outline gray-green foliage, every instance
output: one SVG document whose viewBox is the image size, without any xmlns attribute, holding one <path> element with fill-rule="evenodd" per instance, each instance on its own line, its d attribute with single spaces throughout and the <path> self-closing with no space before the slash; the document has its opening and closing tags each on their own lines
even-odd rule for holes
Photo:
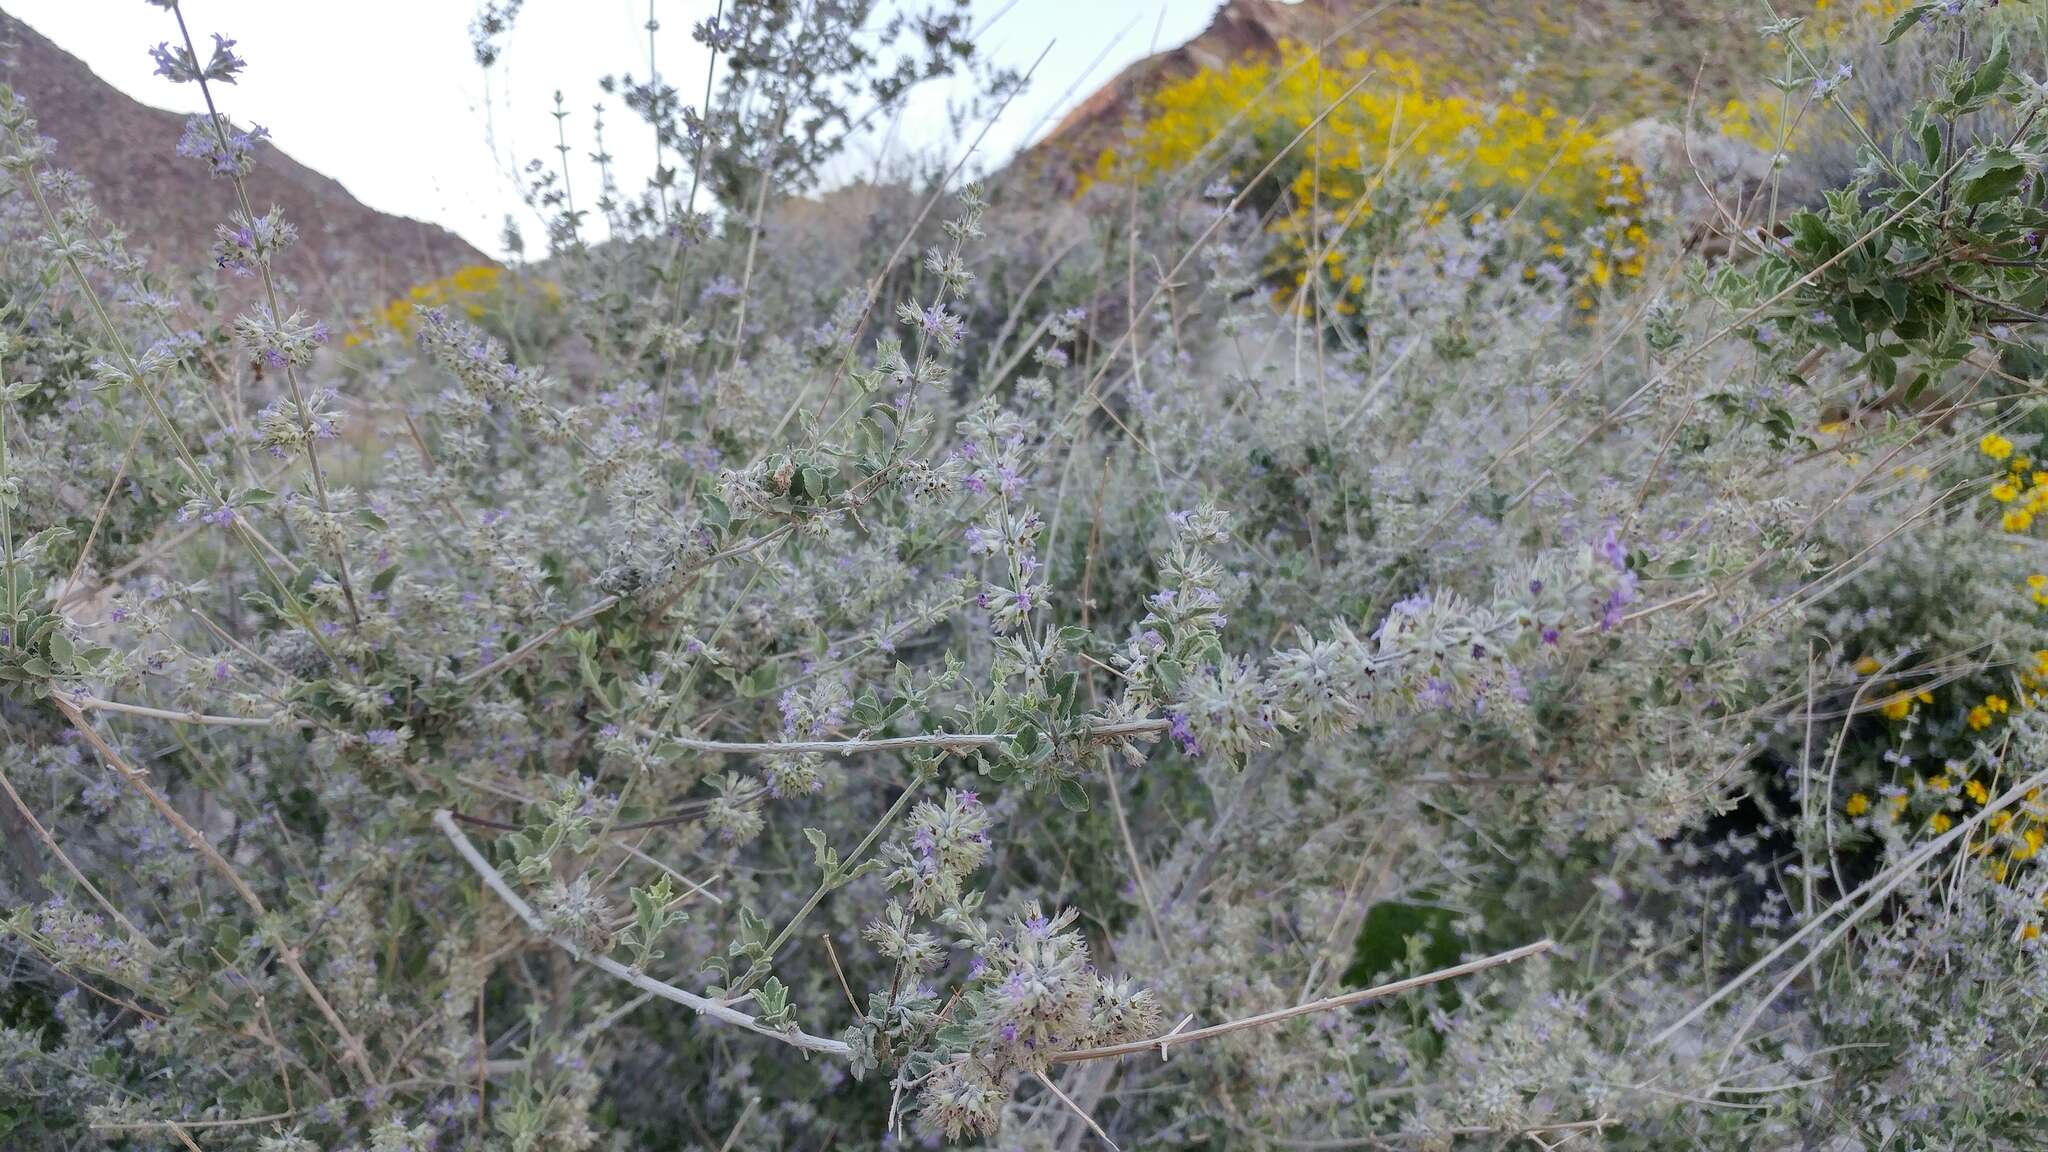
<svg viewBox="0 0 2048 1152">
<path fill-rule="evenodd" d="M 1049 210 L 1015 186 L 862 188 L 877 234 L 771 192 L 811 163 L 760 134 L 807 111 L 798 46 L 869 11 L 775 5 L 702 34 L 751 78 L 701 117 L 652 78 L 629 101 L 683 157 L 717 156 L 726 214 L 705 218 L 675 172 L 591 218 L 541 178 L 551 257 L 511 275 L 541 290 L 325 340 L 271 266 L 291 227 L 244 217 L 227 237 L 248 304 L 204 308 L 129 255 L 12 93 L 0 88 L 0 668 L 1 1141 L 11 1148 L 487 1149 L 880 1147 L 911 1138 L 1008 1148 L 1151 1147 L 2029 1147 L 2041 1125 L 2040 799 L 2033 543 L 1985 502 L 2012 456 L 2038 452 L 2041 155 L 2032 25 L 1982 5 L 1916 6 L 1898 30 L 1960 46 L 1907 129 L 1926 155 L 1885 160 L 1716 267 L 1684 252 L 1686 189 L 1666 189 L 1646 274 L 1580 315 L 1489 211 L 1334 250 L 1369 287 L 1342 321 L 1259 290 L 1269 240 L 1247 213 L 1125 189 Z M 1369 1005 L 1200 1031 L 1547 939 L 1547 951 Z M 259 141 L 203 116 L 188 135 L 233 208 Z M 243 65 L 227 44 L 209 59 L 165 48 L 171 78 L 218 83 Z M 1831 106 L 1844 77 L 1809 61 L 1814 98 Z"/>
</svg>

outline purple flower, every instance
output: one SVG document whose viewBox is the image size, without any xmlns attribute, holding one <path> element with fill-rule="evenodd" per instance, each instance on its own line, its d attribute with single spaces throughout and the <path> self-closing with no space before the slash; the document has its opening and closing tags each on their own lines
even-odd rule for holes
<svg viewBox="0 0 2048 1152">
<path fill-rule="evenodd" d="M 1601 630 L 1610 630 L 1621 625 L 1623 618 L 1622 609 L 1634 599 L 1635 578 L 1633 572 L 1625 575 L 1623 581 L 1611 592 L 1602 606 Z"/>
<path fill-rule="evenodd" d="M 1398 601 L 1391 608 L 1392 613 L 1412 617 L 1420 614 L 1432 604 L 1431 593 L 1424 591 Z"/>
<path fill-rule="evenodd" d="M 218 33 L 213 33 L 214 48 L 205 72 L 206 78 L 229 84 L 235 84 L 235 74 L 247 67 L 247 62 L 232 50 L 237 41 L 225 37 Z"/>
<path fill-rule="evenodd" d="M 740 36 L 739 31 L 731 21 L 722 21 L 716 17 L 699 21 L 693 26 L 692 35 L 694 39 L 708 47 L 715 53 L 730 52 L 739 42 Z"/>
<path fill-rule="evenodd" d="M 149 54 L 156 65 L 154 74 L 167 78 L 174 82 L 182 82 L 189 78 L 189 71 L 180 59 L 181 53 L 174 53 L 166 42 L 161 42 L 156 47 L 149 49 Z"/>
<path fill-rule="evenodd" d="M 1604 558 L 1618 571 L 1627 571 L 1627 555 L 1626 550 L 1619 541 L 1614 527 L 1610 525 L 1603 541 L 1597 548 L 1597 553 Z"/>
</svg>

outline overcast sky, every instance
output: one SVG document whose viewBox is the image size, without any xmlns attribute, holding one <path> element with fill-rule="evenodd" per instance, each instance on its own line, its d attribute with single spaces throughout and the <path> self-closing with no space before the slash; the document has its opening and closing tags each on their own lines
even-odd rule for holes
<svg viewBox="0 0 2048 1152">
<path fill-rule="evenodd" d="M 225 115 L 268 127 L 281 148 L 377 209 L 438 222 L 496 257 L 503 219 L 511 213 L 531 241 L 541 232 L 519 195 L 518 173 L 528 159 L 554 160 L 553 94 L 560 89 L 568 105 L 574 185 L 595 189 L 589 133 L 600 76 L 647 73 L 647 0 L 528 0 L 497 67 L 487 76 L 471 56 L 467 26 L 481 0 L 187 0 L 183 7 L 201 46 L 213 31 L 233 37 L 250 65 L 236 86 L 219 90 Z M 1023 70 L 1046 52 L 1032 85 L 994 125 L 979 155 L 998 161 L 1044 131 L 1066 109 L 1135 58 L 1188 39 L 1205 27 L 1219 0 L 973 0 L 980 49 L 995 62 Z M 197 89 L 155 77 L 147 48 L 178 36 L 170 14 L 141 0 L 0 0 L 0 6 L 82 60 L 99 76 L 146 105 L 200 111 Z M 656 0 L 655 55 L 662 76 L 692 105 L 702 100 L 705 56 L 689 29 L 714 11 L 716 0 Z M 653 165 L 652 131 L 615 102 L 605 115 L 606 142 L 624 190 L 636 190 Z M 946 111 L 963 90 L 941 85 L 920 90 L 897 128 L 900 146 L 930 149 L 954 140 Z M 877 137 L 841 170 L 864 171 L 884 141 Z"/>
</svg>

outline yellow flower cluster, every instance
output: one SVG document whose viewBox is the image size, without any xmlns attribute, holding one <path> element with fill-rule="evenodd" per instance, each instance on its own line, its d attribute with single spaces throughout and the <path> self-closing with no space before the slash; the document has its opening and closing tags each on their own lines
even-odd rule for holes
<svg viewBox="0 0 2048 1152">
<path fill-rule="evenodd" d="M 1904 720 L 1914 713 L 1920 705 L 1933 703 L 1933 696 L 1922 689 L 1921 691 L 1897 691 L 1881 699 L 1879 710 L 1886 718 L 1895 721 Z M 1858 675 L 1866 677 L 1874 675 L 1883 667 L 1875 657 L 1867 655 L 1856 661 L 1855 670 Z"/>
<path fill-rule="evenodd" d="M 429 308 L 443 308 L 472 321 L 480 319 L 506 303 L 511 293 L 528 286 L 497 265 L 466 266 L 440 278 L 415 286 L 404 296 L 392 299 L 373 314 L 365 328 L 348 334 L 343 343 L 351 346 L 368 338 L 377 327 L 403 334 L 411 333 L 418 311 Z M 559 287 L 551 282 L 539 282 L 537 292 L 544 301 L 551 303 L 559 300 Z"/>
<path fill-rule="evenodd" d="M 1969 854 L 1983 860 L 1986 874 L 2000 884 L 2014 877 L 2014 867 L 2037 861 L 2048 846 L 2048 797 L 2035 788 L 2014 806 L 1990 813 L 1969 840 Z M 1912 791 L 1891 790 L 1881 813 L 1887 823 L 1901 822 L 1914 809 L 1927 813 L 1921 826 L 1927 834 L 1939 836 L 1953 829 L 1958 818 L 1985 807 L 1992 800 L 1994 781 L 1962 775 L 1963 766 L 1951 761 L 1940 774 L 1914 781 Z M 1858 791 L 1846 799 L 1842 811 L 1853 820 L 1871 814 L 1875 806 L 1870 794 Z M 2023 939 L 2036 938 L 2023 932 Z"/>
<path fill-rule="evenodd" d="M 423 308 L 446 307 L 458 310 L 470 319 L 480 318 L 486 310 L 488 299 L 503 287 L 504 270 L 494 265 L 476 265 L 462 268 L 444 277 L 416 286 L 404 297 L 391 300 L 381 311 L 378 318 L 387 327 L 401 331 L 410 330 L 415 311 Z"/>
<path fill-rule="evenodd" d="M 1926 814 L 1919 827 L 1928 835 L 1939 836 L 1953 829 L 1958 816 L 1990 804 L 1997 781 L 1969 775 L 1965 765 L 1951 760 L 1940 773 L 1913 782 L 1912 792 L 1891 788 L 1880 813 L 1885 823 L 1906 821 L 1914 809 Z M 1986 875 L 1997 884 L 2013 879 L 2016 866 L 2036 861 L 2048 845 L 2048 800 L 2039 789 L 2029 792 L 2020 805 L 1990 813 L 1968 843 L 1970 855 L 1982 859 Z M 2020 672 L 2014 701 L 1994 692 L 1967 711 L 1968 728 L 1981 732 L 2015 711 L 2039 707 L 2048 697 L 2048 649 L 2035 652 L 2032 666 Z M 1925 692 L 1896 695 L 1886 702 L 1885 715 L 1903 720 L 1917 704 L 1933 700 Z M 1847 797 L 1842 810 L 1852 820 L 1870 816 L 1877 807 L 1869 793 L 1858 791 Z M 2021 940 L 2038 940 L 2041 931 L 2039 918 L 2026 920 L 2018 933 Z M 1868 655 L 1857 662 L 1855 671 L 1868 677 L 1883 667 Z"/>
<path fill-rule="evenodd" d="M 2013 442 L 1993 431 L 1979 441 L 1979 451 L 1993 461 L 2005 464 L 2003 472 L 1997 474 L 1986 495 L 2000 510 L 2000 528 L 2007 533 L 2028 532 L 2037 517 L 2048 513 L 2048 470 L 2032 470 L 2032 462 L 2025 454 L 2015 454 Z M 2029 583 L 2037 603 L 2048 604 L 2042 593 L 2048 586 L 2048 578 L 2040 584 Z"/>
<path fill-rule="evenodd" d="M 1996 717 L 2008 713 L 2010 706 L 2003 696 L 1992 694 L 1985 697 L 1982 703 L 1972 707 L 1967 715 L 1968 726 L 1974 731 L 1980 731 L 1990 726 Z"/>
<path fill-rule="evenodd" d="M 1579 119 L 1522 92 L 1501 103 L 1483 101 L 1458 93 L 1445 75 L 1429 75 L 1418 61 L 1381 52 L 1318 53 L 1289 43 L 1276 55 L 1201 71 L 1155 93 L 1144 129 L 1125 150 L 1105 150 L 1085 183 L 1161 180 L 1213 166 L 1217 140 L 1249 139 L 1255 143 L 1252 171 L 1306 130 L 1307 134 L 1291 154 L 1286 204 L 1273 229 L 1293 240 L 1298 258 L 1295 281 L 1327 244 L 1332 227 L 1352 227 L 1399 204 L 1391 186 L 1409 187 L 1426 178 L 1433 190 L 1415 213 L 1426 226 L 1500 205 L 1511 207 L 1551 259 L 1566 257 L 1565 237 L 1591 227 L 1596 238 L 1579 276 L 1581 308 L 1593 307 L 1589 290 L 1640 275 L 1649 238 L 1638 215 L 1646 194 L 1640 171 L 1609 156 L 1602 144 L 1604 126 Z M 1334 266 L 1329 275 L 1340 292 L 1357 292 L 1363 284 Z"/>
<path fill-rule="evenodd" d="M 1889 823 L 1915 825 L 1928 836 L 1940 836 L 1955 829 L 1958 821 L 1990 804 L 1997 786 L 1997 779 L 1976 777 L 1960 762 L 1950 761 L 1941 773 L 1913 781 L 1911 789 L 1888 788 L 1881 807 L 1868 792 L 1852 793 L 1841 808 L 1852 821 L 1875 817 Z M 1964 843 L 1970 856 L 1981 860 L 1986 877 L 2001 885 L 2015 879 L 2019 866 L 2039 862 L 2048 843 L 2048 799 L 2037 789 L 2012 808 L 1989 813 Z M 1977 452 L 1996 467 L 1988 478 L 1984 496 L 2003 533 L 2029 532 L 2038 517 L 2048 516 L 2048 475 L 2006 435 L 1992 430 L 1977 440 Z M 2048 705 L 2048 648 L 2033 653 L 2031 664 L 2017 669 L 2008 692 L 1989 692 L 1968 706 L 1962 717 L 1970 733 L 1985 733 L 2012 716 Z M 1894 722 L 1908 719 L 1920 705 L 1934 703 L 1930 693 L 1890 690 L 1879 709 Z M 2023 921 L 2015 933 L 2021 942 L 2040 940 L 2048 896 L 2043 896 L 2042 907 Z M 2023 586 L 2035 605 L 2048 606 L 2048 572 L 2036 572 L 2025 577 Z M 1860 677 L 1876 676 L 1884 664 L 1866 655 L 1853 666 Z"/>
</svg>

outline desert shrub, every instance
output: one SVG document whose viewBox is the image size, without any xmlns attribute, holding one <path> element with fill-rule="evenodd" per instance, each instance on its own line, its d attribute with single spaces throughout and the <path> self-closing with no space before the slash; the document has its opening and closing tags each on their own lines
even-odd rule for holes
<svg viewBox="0 0 2048 1152">
<path fill-rule="evenodd" d="M 1051 208 L 1029 184 L 960 185 L 951 162 L 810 201 L 795 197 L 855 120 L 849 92 L 887 99 L 946 62 L 963 30 L 935 17 L 910 65 L 815 46 L 875 33 L 867 6 L 744 5 L 697 35 L 745 68 L 700 111 L 654 77 L 612 85 L 680 159 L 644 190 L 578 202 L 545 163 L 532 174 L 548 251 L 481 294 L 451 281 L 337 349 L 268 269 L 294 231 L 243 202 L 263 141 L 199 116 L 187 149 L 221 177 L 221 261 L 252 292 L 180 295 L 127 251 L 15 94 L 0 88 L 0 818 L 8 982 L 0 993 L 0 1138 L 19 1148 L 425 1149 L 1198 1146 L 2027 1147 L 2043 1121 L 2039 1061 L 2048 566 L 2040 562 L 2042 133 L 2032 25 L 1973 3 L 1913 6 L 1887 27 L 1910 52 L 1947 51 L 1896 137 L 1823 201 L 1766 203 L 1721 262 L 1685 250 L 1692 223 L 1647 177 L 1621 199 L 1591 124 L 1426 90 L 1417 71 L 1269 63 L 1188 82 L 1098 189 Z M 245 65 L 227 40 L 201 56 L 169 3 L 164 75 L 221 89 Z M 1388 162 L 1396 120 L 1431 140 L 1429 160 Z M 1280 279 L 1333 255 L 1342 285 Z M 518 5 L 479 17 L 480 58 Z"/>
<path fill-rule="evenodd" d="M 1273 218 L 1272 229 L 1287 240 L 1267 256 L 1299 302 L 1311 271 L 1321 270 L 1329 312 L 1352 315 L 1375 264 L 1410 230 L 1454 221 L 1486 239 L 1478 256 L 1497 265 L 1512 246 L 1528 257 L 1528 280 L 1597 289 L 1642 272 L 1647 244 L 1642 173 L 1601 145 L 1605 129 L 1520 88 L 1494 97 L 1450 87 L 1440 68 L 1382 51 L 1329 52 L 1290 42 L 1276 54 L 1203 71 L 1164 87 L 1150 98 L 1142 129 L 1129 146 L 1105 151 L 1097 162 L 1093 183 L 1188 181 L 1194 172 L 1225 167 L 1230 190 L 1254 177 L 1276 154 L 1284 159 L 1248 203 Z M 1330 245 L 1327 231 L 1334 222 L 1361 243 Z"/>
</svg>

